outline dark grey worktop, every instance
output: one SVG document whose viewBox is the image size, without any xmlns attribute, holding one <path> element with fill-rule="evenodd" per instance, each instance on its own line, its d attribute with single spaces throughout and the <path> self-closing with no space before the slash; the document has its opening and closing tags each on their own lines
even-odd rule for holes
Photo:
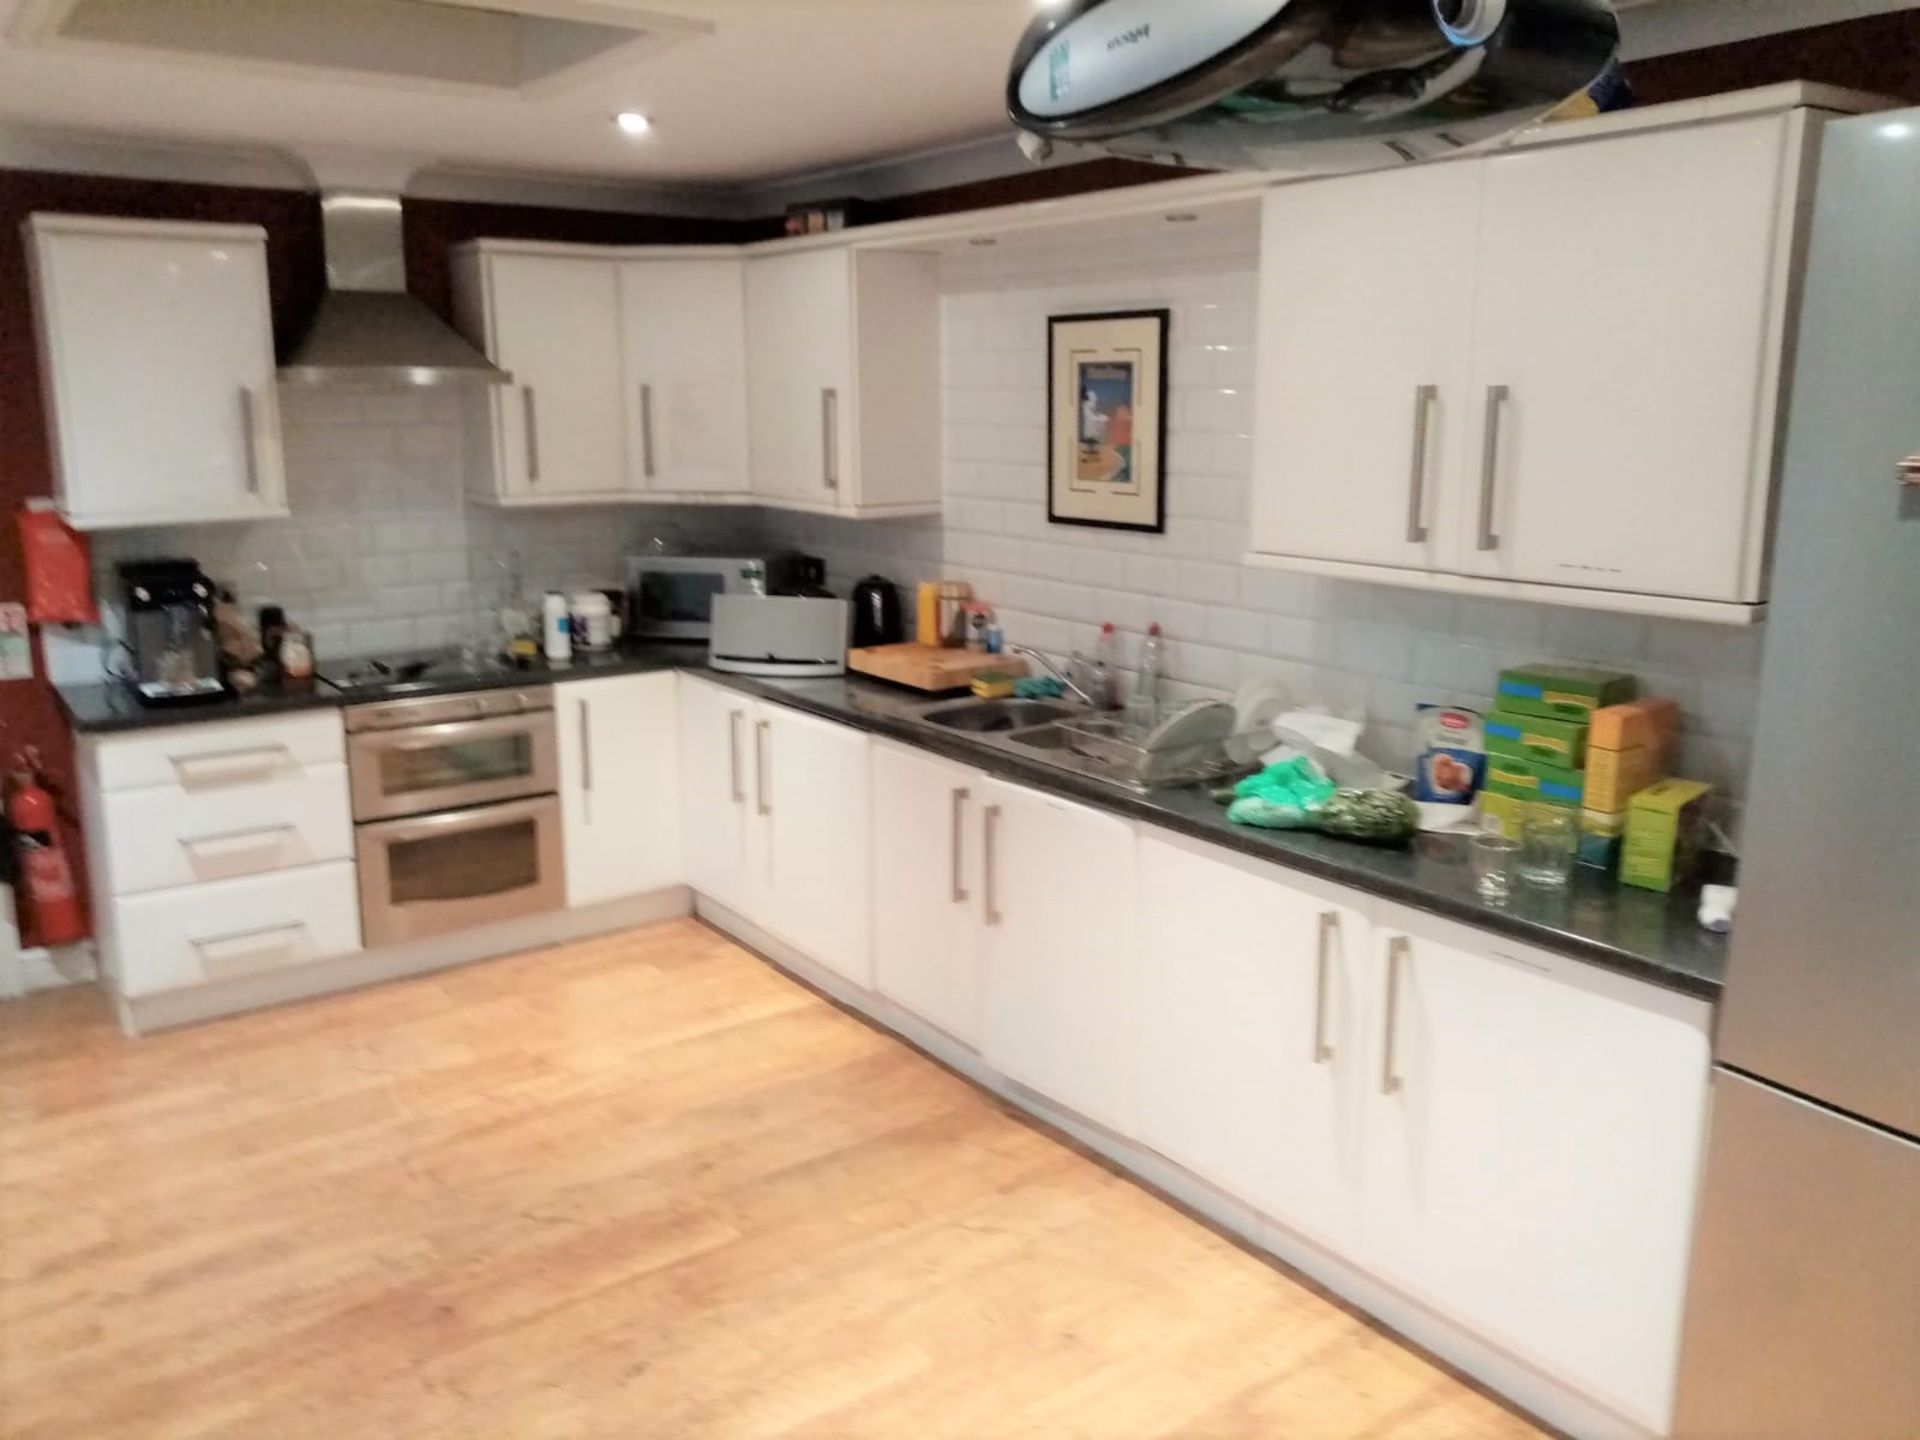
<svg viewBox="0 0 1920 1440">
<path fill-rule="evenodd" d="M 930 697 L 860 678 L 781 680 L 710 672 L 699 647 L 645 646 L 556 670 L 542 665 L 436 677 L 405 690 L 409 697 L 682 669 L 729 688 L 912 745 L 1011 780 L 1361 890 L 1410 907 L 1485 928 L 1700 998 L 1718 999 L 1724 974 L 1727 938 L 1700 930 L 1694 918 L 1696 895 L 1690 888 L 1668 896 L 1621 886 L 1609 877 L 1580 867 L 1563 893 L 1520 887 L 1507 907 L 1490 906 L 1475 893 L 1464 835 L 1422 835 L 1406 848 L 1375 847 L 1311 833 L 1266 831 L 1228 823 L 1223 808 L 1201 787 L 1139 794 L 924 723 L 920 713 L 953 697 Z M 257 716 L 347 703 L 324 686 L 305 694 L 265 695 L 189 708 L 155 710 L 141 707 L 117 686 L 60 687 L 60 697 L 77 732 L 99 733 Z"/>
</svg>

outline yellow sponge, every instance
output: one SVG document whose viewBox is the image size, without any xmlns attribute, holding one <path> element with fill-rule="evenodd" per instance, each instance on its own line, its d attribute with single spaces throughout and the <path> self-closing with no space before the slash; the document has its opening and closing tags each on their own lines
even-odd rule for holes
<svg viewBox="0 0 1920 1440">
<path fill-rule="evenodd" d="M 972 694 L 984 699 L 998 699 L 1011 697 L 1014 693 L 1014 683 L 1012 678 L 1000 672 L 982 672 L 974 677 L 971 683 Z"/>
</svg>

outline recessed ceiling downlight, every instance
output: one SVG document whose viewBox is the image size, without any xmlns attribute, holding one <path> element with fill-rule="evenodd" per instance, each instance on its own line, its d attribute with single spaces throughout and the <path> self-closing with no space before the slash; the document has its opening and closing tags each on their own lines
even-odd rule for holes
<svg viewBox="0 0 1920 1440">
<path fill-rule="evenodd" d="M 648 116 L 643 113 L 635 111 L 623 111 L 615 116 L 615 123 L 621 132 L 631 137 L 646 135 L 652 128 L 652 124 Z"/>
</svg>

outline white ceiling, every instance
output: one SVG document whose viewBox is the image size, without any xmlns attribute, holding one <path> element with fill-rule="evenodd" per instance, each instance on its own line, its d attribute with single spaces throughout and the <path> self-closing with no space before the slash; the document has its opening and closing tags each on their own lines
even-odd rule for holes
<svg viewBox="0 0 1920 1440">
<path fill-rule="evenodd" d="M 1007 63 L 1036 0 L 598 0 L 599 5 L 692 17 L 714 27 L 658 53 L 536 98 L 411 87 L 402 82 L 333 79 L 221 60 L 26 41 L 14 32 L 37 0 L 0 0 L 0 123 L 179 142 L 369 152 L 428 166 L 574 175 L 637 183 L 739 185 L 975 140 L 1005 132 L 1002 99 Z M 636 141 L 619 134 L 611 116 L 628 108 L 643 111 L 655 121 L 655 133 Z M 306 0 L 318 12 L 335 0 Z"/>
<path fill-rule="evenodd" d="M 1010 135 L 1001 100 L 1014 42 L 1042 0 L 458 0 L 495 9 L 664 11 L 712 29 L 534 96 L 315 75 L 240 61 L 34 42 L 17 33 L 31 16 L 74 0 L 0 0 L 0 163 L 32 163 L 40 152 L 20 147 L 19 136 L 57 136 L 120 145 L 221 147 L 229 152 L 333 153 L 335 164 L 367 157 L 398 179 L 418 170 L 615 187 L 625 194 L 747 196 L 775 182 L 821 176 L 814 188 L 839 182 L 823 172 Z M 1917 0 L 1620 0 L 1625 54 L 1644 55 L 1913 5 Z M 136 166 L 95 155 L 79 167 L 210 179 L 167 153 Z M 275 0 L 344 22 L 374 0 Z M 650 114 L 656 130 L 638 141 L 620 135 L 611 118 L 627 108 Z"/>
</svg>

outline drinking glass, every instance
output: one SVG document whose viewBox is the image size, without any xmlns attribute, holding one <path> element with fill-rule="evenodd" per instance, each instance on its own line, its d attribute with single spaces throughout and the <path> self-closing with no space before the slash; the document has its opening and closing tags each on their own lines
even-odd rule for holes
<svg viewBox="0 0 1920 1440">
<path fill-rule="evenodd" d="M 1471 857 L 1476 889 L 1481 899 L 1492 904 L 1503 904 L 1511 895 L 1513 869 L 1522 842 L 1497 833 L 1485 832 L 1472 836 Z"/>
<path fill-rule="evenodd" d="M 1571 809 L 1543 804 L 1532 804 L 1522 814 L 1520 825 L 1520 852 L 1516 868 L 1520 878 L 1529 884 L 1550 888 L 1565 887 L 1569 881 L 1577 849 L 1578 837 L 1575 813 Z"/>
</svg>

